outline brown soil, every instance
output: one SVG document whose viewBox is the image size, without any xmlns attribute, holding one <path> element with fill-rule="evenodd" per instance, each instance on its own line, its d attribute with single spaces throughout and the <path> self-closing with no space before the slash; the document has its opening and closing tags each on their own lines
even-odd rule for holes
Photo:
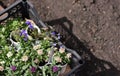
<svg viewBox="0 0 120 76">
<path fill-rule="evenodd" d="M 63 33 L 63 40 L 67 47 L 68 46 L 70 48 L 75 49 L 82 57 L 85 61 L 84 67 L 82 70 L 80 67 L 80 69 L 76 76 L 120 76 L 120 0 L 30 0 L 35 6 L 39 14 L 41 19 L 50 25 L 54 26 L 58 32 L 59 31 L 62 35 Z"/>
</svg>

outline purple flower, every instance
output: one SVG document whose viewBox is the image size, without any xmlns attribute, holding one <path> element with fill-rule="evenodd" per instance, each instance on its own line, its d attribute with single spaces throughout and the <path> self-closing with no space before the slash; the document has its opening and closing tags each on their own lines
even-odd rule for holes
<svg viewBox="0 0 120 76">
<path fill-rule="evenodd" d="M 61 38 L 61 36 L 56 37 L 58 38 L 59 41 Z"/>
<path fill-rule="evenodd" d="M 52 69 L 53 72 L 56 72 L 60 69 L 56 66 L 53 66 Z"/>
<path fill-rule="evenodd" d="M 11 70 L 14 71 L 16 71 L 17 67 L 16 69 L 16 66 L 11 66 Z"/>
<path fill-rule="evenodd" d="M 25 33 L 26 33 L 26 30 L 22 30 L 20 33 L 20 37 L 21 36 Z"/>
<path fill-rule="evenodd" d="M 56 34 L 59 36 L 56 38 L 61 39 L 61 37 L 60 33 Z"/>
<path fill-rule="evenodd" d="M 56 34 L 59 36 L 60 36 L 60 33 Z"/>
<path fill-rule="evenodd" d="M 31 23 L 29 26 L 30 29 L 33 29 L 34 28 Z"/>
<path fill-rule="evenodd" d="M 51 45 L 55 47 L 57 44 L 58 43 L 54 43 Z"/>
<path fill-rule="evenodd" d="M 30 25 L 32 23 L 29 21 L 24 22 L 28 25 Z"/>
<path fill-rule="evenodd" d="M 30 70 L 32 73 L 36 72 L 36 67 L 31 67 Z"/>
<path fill-rule="evenodd" d="M 25 23 L 30 26 L 28 27 L 31 29 L 33 29 L 33 27 L 30 21 L 26 21 Z"/>
<path fill-rule="evenodd" d="M 24 36 L 24 37 L 28 37 L 28 35 L 25 31 Z"/>
<path fill-rule="evenodd" d="M 60 45 L 60 48 L 66 48 L 62 45 Z"/>
<path fill-rule="evenodd" d="M 27 41 L 28 37 L 28 35 L 26 31 L 27 30 L 23 30 L 20 32 L 20 36 L 24 36 L 24 41 Z"/>
<path fill-rule="evenodd" d="M 53 35 L 56 35 L 56 32 L 54 31 L 50 33 Z"/>
<path fill-rule="evenodd" d="M 29 39 L 25 37 L 24 39 L 23 37 L 24 41 L 27 41 Z"/>
</svg>

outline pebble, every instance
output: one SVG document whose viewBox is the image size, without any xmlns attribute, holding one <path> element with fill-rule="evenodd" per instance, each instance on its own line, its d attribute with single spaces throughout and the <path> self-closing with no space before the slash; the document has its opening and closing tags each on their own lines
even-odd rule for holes
<svg viewBox="0 0 120 76">
<path fill-rule="evenodd" d="M 77 3 L 79 0 L 75 0 L 71 3 L 73 4 Z"/>
<path fill-rule="evenodd" d="M 48 9 L 51 7 L 47 6 Z"/>
<path fill-rule="evenodd" d="M 72 10 L 70 8 L 69 13 L 72 13 Z"/>
<path fill-rule="evenodd" d="M 105 10 L 104 12 L 103 10 L 103 14 L 106 14 Z"/>
<path fill-rule="evenodd" d="M 94 52 L 94 50 L 92 49 L 89 50 L 92 52 Z"/>
</svg>

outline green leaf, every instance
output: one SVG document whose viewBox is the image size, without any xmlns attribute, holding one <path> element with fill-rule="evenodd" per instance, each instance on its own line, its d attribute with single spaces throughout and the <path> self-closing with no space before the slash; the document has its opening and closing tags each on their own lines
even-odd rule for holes
<svg viewBox="0 0 120 76">
<path fill-rule="evenodd" d="M 19 71 L 15 71 L 14 74 L 14 75 L 18 75 L 19 73 Z"/>
<path fill-rule="evenodd" d="M 28 64 L 24 66 L 23 65 L 22 69 L 25 70 L 31 65 L 29 64 Z"/>
<path fill-rule="evenodd" d="M 13 60 L 12 63 L 12 65 L 15 65 L 16 64 Z"/>
<path fill-rule="evenodd" d="M 25 71 L 24 76 L 29 76 L 30 74 L 29 75 L 29 70 L 26 70 L 26 73 Z"/>
<path fill-rule="evenodd" d="M 8 71 L 8 75 L 11 76 L 13 76 L 12 71 L 9 69 L 10 70 L 6 70 Z"/>
<path fill-rule="evenodd" d="M 32 59 L 32 66 L 37 67 L 37 66 L 34 62 L 33 57 Z"/>
<path fill-rule="evenodd" d="M 7 46 L 5 46 L 5 50 L 9 50 L 9 47 Z"/>
</svg>

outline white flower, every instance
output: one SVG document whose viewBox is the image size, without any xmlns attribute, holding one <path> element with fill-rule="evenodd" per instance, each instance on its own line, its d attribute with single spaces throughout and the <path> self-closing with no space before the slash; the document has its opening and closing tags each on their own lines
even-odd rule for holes
<svg viewBox="0 0 120 76">
<path fill-rule="evenodd" d="M 44 40 L 53 40 L 51 38 L 47 36 L 48 37 L 44 37 Z"/>
<path fill-rule="evenodd" d="M 5 28 L 2 28 L 2 32 L 5 32 Z"/>
<path fill-rule="evenodd" d="M 28 34 L 28 39 L 31 40 L 33 40 L 33 38 L 29 35 Z"/>
<path fill-rule="evenodd" d="M 21 20 L 21 24 L 24 24 L 23 20 L 22 22 Z"/>
<path fill-rule="evenodd" d="M 8 52 L 7 55 L 8 58 L 12 56 L 13 55 L 12 52 Z"/>
<path fill-rule="evenodd" d="M 38 55 L 42 55 L 43 54 L 43 50 L 41 49 L 39 50 L 37 50 Z"/>
<path fill-rule="evenodd" d="M 60 53 L 64 53 L 65 52 L 65 48 L 64 47 L 60 47 L 59 51 Z"/>
<path fill-rule="evenodd" d="M 15 58 L 13 58 L 12 60 L 14 63 L 15 59 Z"/>
<path fill-rule="evenodd" d="M 2 54 L 2 50 L 0 50 L 0 54 Z"/>
<path fill-rule="evenodd" d="M 40 45 L 36 45 L 32 47 L 34 48 L 32 49 L 36 50 L 40 48 L 42 46 Z"/>
<path fill-rule="evenodd" d="M 58 56 L 56 56 L 54 57 L 55 61 L 60 62 L 62 62 L 62 59 Z"/>
<path fill-rule="evenodd" d="M 34 60 L 35 63 L 39 63 L 39 60 L 37 59 Z"/>
<path fill-rule="evenodd" d="M 4 67 L 0 66 L 0 71 L 3 71 L 4 69 Z"/>
<path fill-rule="evenodd" d="M 68 53 L 67 56 L 67 58 L 71 58 L 72 54 L 70 53 Z"/>
<path fill-rule="evenodd" d="M 1 61 L 0 64 L 4 64 L 5 62 L 6 61 Z"/>
<path fill-rule="evenodd" d="M 44 40 L 47 40 L 47 37 L 45 37 Z"/>
<path fill-rule="evenodd" d="M 28 55 L 27 57 L 26 55 L 22 57 L 22 61 L 25 61 L 25 63 L 28 59 Z"/>
<path fill-rule="evenodd" d="M 54 47 L 55 52 L 58 48 Z"/>
</svg>

